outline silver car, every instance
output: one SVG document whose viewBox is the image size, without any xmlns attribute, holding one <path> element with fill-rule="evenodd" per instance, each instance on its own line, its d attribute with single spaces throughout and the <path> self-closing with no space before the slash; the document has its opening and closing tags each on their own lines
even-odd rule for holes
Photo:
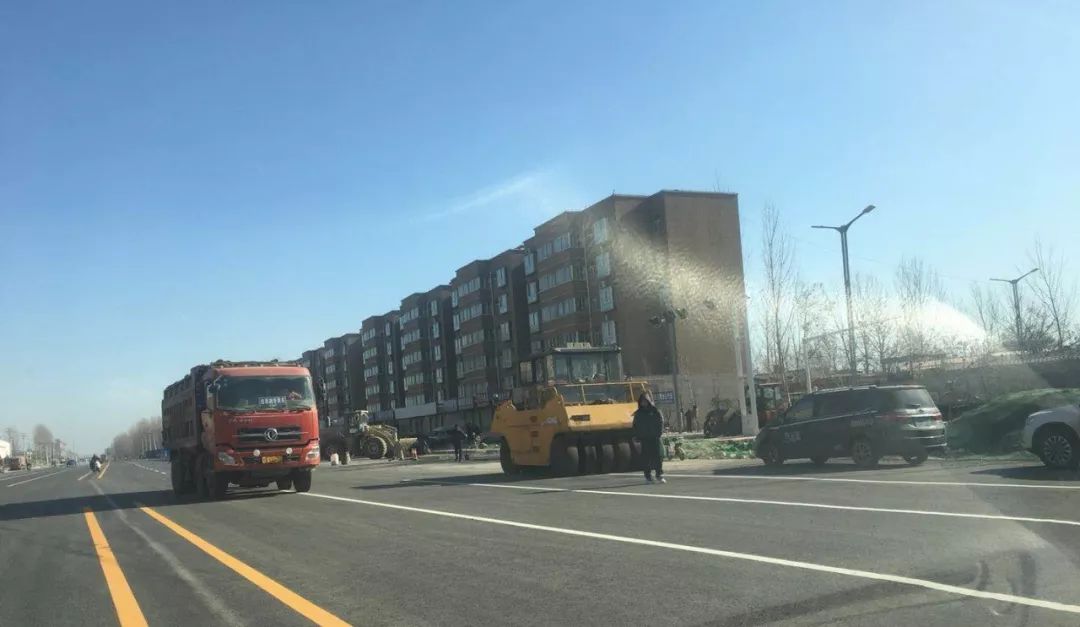
<svg viewBox="0 0 1080 627">
<path fill-rule="evenodd" d="M 1063 469 L 1075 469 L 1080 463 L 1080 405 L 1071 404 L 1032 413 L 1026 420 L 1021 436 L 1022 446 L 1040 457 L 1047 467 Z"/>
</svg>

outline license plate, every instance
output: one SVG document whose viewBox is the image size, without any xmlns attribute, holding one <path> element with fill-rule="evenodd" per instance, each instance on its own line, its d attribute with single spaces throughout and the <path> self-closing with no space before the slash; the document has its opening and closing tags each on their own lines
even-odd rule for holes
<svg viewBox="0 0 1080 627">
<path fill-rule="evenodd" d="M 929 427 L 934 425 L 934 421 L 931 419 L 925 419 L 923 420 L 918 420 L 914 422 L 915 426 L 920 427 Z"/>
<path fill-rule="evenodd" d="M 261 456 L 261 464 L 272 464 L 281 463 L 283 457 L 279 456 Z"/>
</svg>

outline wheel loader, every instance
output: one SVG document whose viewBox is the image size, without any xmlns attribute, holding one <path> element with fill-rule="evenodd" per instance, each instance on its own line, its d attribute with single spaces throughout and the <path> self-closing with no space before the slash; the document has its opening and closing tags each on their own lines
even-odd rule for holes
<svg viewBox="0 0 1080 627">
<path fill-rule="evenodd" d="M 531 469 L 542 469 L 561 475 L 621 472 L 640 468 L 640 444 L 633 440 L 632 425 L 638 397 L 649 389 L 645 381 L 623 380 L 619 349 L 615 347 L 592 347 L 587 345 L 553 349 L 530 363 L 535 384 L 514 390 L 513 397 L 497 405 L 490 431 L 500 436 L 500 460 L 504 473 L 512 474 Z"/>
<path fill-rule="evenodd" d="M 338 453 L 341 463 L 347 463 L 350 457 L 361 456 L 371 459 L 392 458 L 401 446 L 396 428 L 388 425 L 370 423 L 368 411 L 360 410 L 346 417 L 345 421 L 322 427 L 320 431 L 320 443 L 323 453 L 327 458 L 334 453 Z"/>
</svg>

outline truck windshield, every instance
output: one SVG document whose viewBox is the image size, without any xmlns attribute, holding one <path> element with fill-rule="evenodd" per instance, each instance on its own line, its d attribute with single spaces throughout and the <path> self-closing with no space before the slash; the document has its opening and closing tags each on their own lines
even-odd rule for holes
<svg viewBox="0 0 1080 627">
<path fill-rule="evenodd" d="M 217 396 L 218 406 L 223 409 L 240 410 L 279 409 L 311 409 L 314 405 L 313 394 L 310 377 L 301 376 L 255 377 L 222 377 L 217 380 L 218 387 Z"/>
</svg>

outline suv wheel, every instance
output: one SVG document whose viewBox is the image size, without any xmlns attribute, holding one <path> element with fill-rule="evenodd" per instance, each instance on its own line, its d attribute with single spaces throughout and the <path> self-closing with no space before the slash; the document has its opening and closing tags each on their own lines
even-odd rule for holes
<svg viewBox="0 0 1080 627">
<path fill-rule="evenodd" d="M 784 461 L 779 448 L 774 442 L 766 442 L 759 453 L 764 463 L 768 466 L 780 466 Z"/>
<path fill-rule="evenodd" d="M 872 442 L 867 438 L 859 438 L 852 442 L 851 449 L 851 456 L 855 464 L 862 468 L 870 468 L 876 466 L 879 460 L 879 457 Z"/>
<path fill-rule="evenodd" d="M 914 455 L 908 455 L 904 456 L 905 462 L 906 460 L 909 465 L 916 466 L 923 464 L 928 458 L 928 454 L 924 451 L 925 452 L 918 453 Z"/>
<path fill-rule="evenodd" d="M 1059 469 L 1069 469 L 1076 468 L 1080 459 L 1080 446 L 1077 441 L 1076 435 L 1068 428 L 1061 426 L 1055 426 L 1047 429 L 1041 434 L 1037 447 L 1039 456 L 1047 467 Z"/>
<path fill-rule="evenodd" d="M 812 463 L 818 466 L 822 466 L 826 464 L 829 458 L 826 456 L 814 456 L 810 458 Z"/>
</svg>

